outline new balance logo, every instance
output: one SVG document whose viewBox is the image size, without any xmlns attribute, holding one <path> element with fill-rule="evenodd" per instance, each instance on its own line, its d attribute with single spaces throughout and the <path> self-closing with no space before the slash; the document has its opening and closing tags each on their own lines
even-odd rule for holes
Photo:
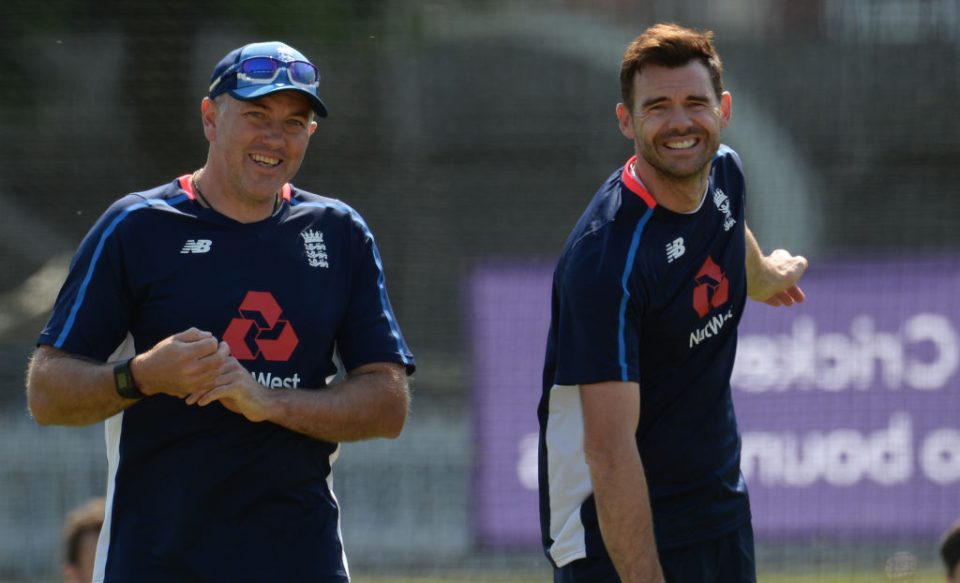
<svg viewBox="0 0 960 583">
<path fill-rule="evenodd" d="M 684 239 L 681 237 L 666 245 L 666 254 L 668 263 L 672 263 L 676 259 L 682 256 L 685 252 Z"/>
<path fill-rule="evenodd" d="M 183 254 L 191 253 L 195 254 L 202 253 L 206 253 L 210 251 L 212 244 L 212 240 L 200 239 L 196 240 L 190 239 L 185 242 L 185 243 L 180 253 Z"/>
</svg>

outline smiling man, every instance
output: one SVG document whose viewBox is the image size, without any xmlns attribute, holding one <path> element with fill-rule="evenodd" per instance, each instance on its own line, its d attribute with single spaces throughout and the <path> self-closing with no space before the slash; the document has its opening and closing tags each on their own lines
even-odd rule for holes
<svg viewBox="0 0 960 583">
<path fill-rule="evenodd" d="M 83 425 L 106 420 L 109 472 L 105 521 L 96 556 L 93 581 L 110 583 L 315 581 L 346 582 L 349 578 L 330 472 L 341 442 L 399 435 L 406 419 L 414 360 L 402 337 L 388 299 L 380 255 L 369 228 L 355 210 L 340 201 L 306 192 L 289 183 L 300 167 L 310 139 L 328 110 L 318 96 L 319 71 L 303 54 L 281 42 L 250 44 L 230 52 L 215 68 L 200 111 L 209 153 L 204 167 L 158 187 L 122 197 L 103 214 L 81 244 L 28 370 L 27 391 L 29 410 L 40 424 Z M 337 359 L 347 373 L 336 383 Z"/>
<path fill-rule="evenodd" d="M 740 471 L 740 440 L 731 400 L 730 379 L 736 347 L 736 330 L 748 297 L 776 306 L 799 303 L 805 298 L 797 284 L 808 262 L 780 249 L 764 257 L 745 223 L 745 186 L 738 154 L 720 143 L 720 133 L 731 121 L 732 97 L 723 90 L 721 64 L 710 35 L 673 25 L 656 25 L 637 38 L 625 51 L 620 74 L 622 101 L 616 109 L 620 132 L 634 144 L 635 154 L 602 185 L 569 236 L 554 273 L 551 322 L 538 415 L 540 426 L 540 506 L 543 543 L 557 583 L 752 582 L 756 580 L 748 493 Z"/>
</svg>

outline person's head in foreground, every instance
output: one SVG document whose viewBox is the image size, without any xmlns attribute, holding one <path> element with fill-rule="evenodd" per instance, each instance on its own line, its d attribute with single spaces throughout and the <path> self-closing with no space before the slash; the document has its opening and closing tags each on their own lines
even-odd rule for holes
<svg viewBox="0 0 960 583">
<path fill-rule="evenodd" d="M 64 582 L 69 583 L 88 583 L 92 582 L 92 576 L 97 543 L 104 520 L 104 514 L 105 502 L 103 498 L 94 498 L 69 512 L 66 518 L 64 526 L 64 559 L 63 564 Z"/>
<path fill-rule="evenodd" d="M 940 547 L 940 554 L 946 569 L 946 581 L 949 583 L 960 583 L 960 522 L 957 522 L 945 536 Z"/>
</svg>

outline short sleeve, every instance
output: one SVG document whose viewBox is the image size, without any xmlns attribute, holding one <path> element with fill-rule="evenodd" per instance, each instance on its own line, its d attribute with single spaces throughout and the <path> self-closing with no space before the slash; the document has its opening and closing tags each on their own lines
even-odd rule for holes
<svg viewBox="0 0 960 583">
<path fill-rule="evenodd" d="M 98 220 L 85 237 L 71 262 L 67 277 L 59 293 L 49 320 L 37 340 L 37 344 L 49 345 L 69 353 L 103 361 L 123 342 L 129 330 L 133 303 L 126 280 L 124 264 L 124 252 L 120 234 L 122 223 L 136 209 L 139 198 L 125 197 L 110 207 Z"/>
<path fill-rule="evenodd" d="M 556 364 L 555 383 L 565 385 L 573 385 L 611 381 L 639 381 L 638 342 L 641 327 L 637 303 L 640 299 L 633 290 L 632 265 L 628 265 L 628 253 L 613 241 L 610 230 L 602 230 L 585 237 L 570 249 L 555 277 L 554 286 L 556 317 Z"/>
<path fill-rule="evenodd" d="M 403 337 L 389 300 L 382 260 L 373 235 L 361 217 L 352 210 L 353 234 L 355 245 L 353 275 L 348 306 L 337 341 L 339 355 L 347 371 L 362 365 L 377 362 L 392 362 L 404 365 L 408 374 L 412 374 L 415 368 L 414 358 Z"/>
</svg>

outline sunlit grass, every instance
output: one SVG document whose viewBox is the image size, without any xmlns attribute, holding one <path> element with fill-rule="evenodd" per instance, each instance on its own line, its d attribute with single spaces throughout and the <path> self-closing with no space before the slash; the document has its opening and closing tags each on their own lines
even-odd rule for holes
<svg viewBox="0 0 960 583">
<path fill-rule="evenodd" d="M 805 574 L 783 573 L 761 573 L 758 577 L 758 583 L 883 583 L 887 582 L 898 583 L 944 583 L 943 573 L 928 571 L 890 576 L 883 573 L 865 572 L 811 573 Z M 439 577 L 353 577 L 354 583 L 550 583 L 550 571 L 546 571 L 542 577 L 524 576 L 513 578 L 508 575 L 500 576 L 487 575 L 475 577 L 467 575 Z"/>
<path fill-rule="evenodd" d="M 758 583 L 943 583 L 944 577 L 941 571 L 925 571 L 913 573 L 889 576 L 881 572 L 849 572 L 796 574 L 792 573 L 761 573 L 758 577 Z M 352 583 L 551 583 L 551 576 L 548 569 L 540 576 L 527 574 L 518 576 L 487 574 L 474 576 L 469 574 L 463 574 L 443 576 L 399 576 L 395 577 L 381 576 L 356 576 L 352 578 Z M 31 582 L 0 579 L 0 583 L 58 583 L 58 581 L 37 581 Z"/>
</svg>

